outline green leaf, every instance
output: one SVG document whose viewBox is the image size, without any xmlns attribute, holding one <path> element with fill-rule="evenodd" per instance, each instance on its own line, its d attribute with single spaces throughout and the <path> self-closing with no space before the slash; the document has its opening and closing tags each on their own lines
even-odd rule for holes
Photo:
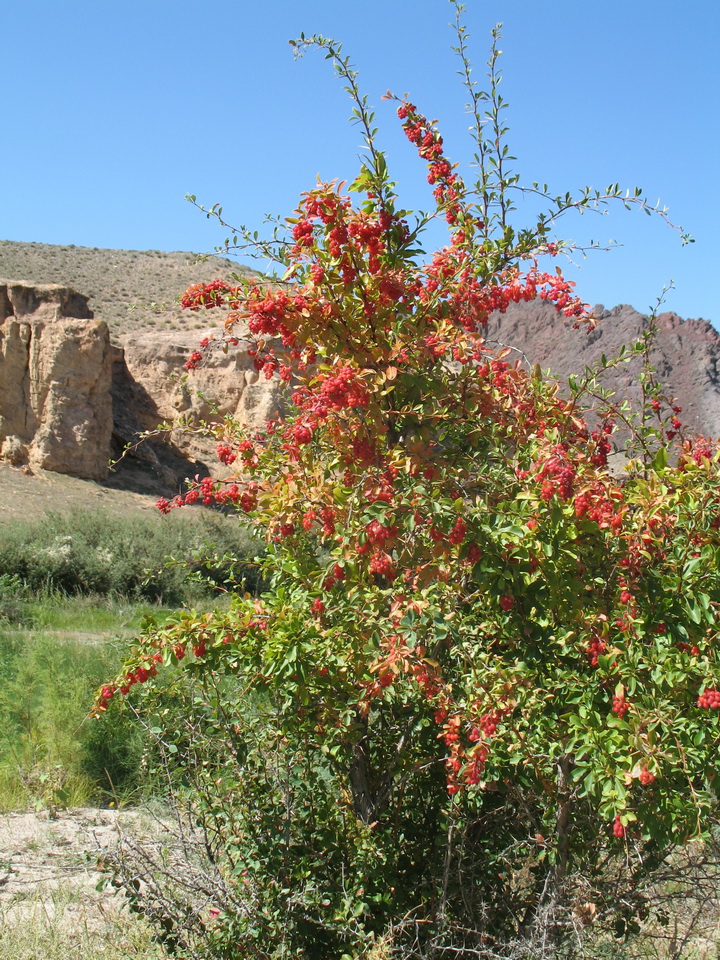
<svg viewBox="0 0 720 960">
<path fill-rule="evenodd" d="M 668 453 L 665 447 L 660 447 L 653 458 L 653 466 L 657 471 L 662 471 L 666 468 L 668 461 Z"/>
</svg>

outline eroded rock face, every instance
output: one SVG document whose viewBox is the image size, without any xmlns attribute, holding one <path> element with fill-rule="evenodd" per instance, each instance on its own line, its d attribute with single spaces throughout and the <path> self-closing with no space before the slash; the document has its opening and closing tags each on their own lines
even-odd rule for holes
<svg viewBox="0 0 720 960">
<path fill-rule="evenodd" d="M 41 468 L 82 478 L 105 479 L 109 457 L 118 457 L 126 445 L 133 445 L 144 432 L 156 430 L 164 420 L 175 424 L 170 434 L 142 442 L 130 454 L 131 470 L 114 476 L 113 485 L 143 485 L 147 478 L 164 493 L 179 491 L 186 479 L 211 472 L 220 477 L 228 474 L 215 455 L 216 440 L 182 430 L 181 421 L 196 425 L 229 416 L 255 430 L 279 410 L 283 395 L 276 381 L 269 381 L 257 373 L 240 344 L 224 354 L 220 345 L 186 378 L 185 362 L 198 347 L 198 332 L 149 332 L 112 347 L 106 325 L 93 319 L 85 298 L 64 285 L 37 286 L 0 281 L 0 459 L 20 467 Z M 551 369 L 560 381 L 582 373 L 584 366 L 597 361 L 603 353 L 609 358 L 643 334 L 648 320 L 630 307 L 595 308 L 601 322 L 591 334 L 569 329 L 549 304 L 538 302 L 512 305 L 506 314 L 491 317 L 487 332 L 488 344 L 512 346 L 528 363 Z M 669 312 L 657 318 L 658 331 L 650 358 L 669 397 L 677 397 L 684 408 L 682 419 L 691 432 L 720 435 L 720 335 L 707 321 L 683 320 Z M 640 357 L 609 371 L 604 383 L 621 400 L 640 396 Z"/>
<path fill-rule="evenodd" d="M 226 354 L 219 348 L 210 352 L 199 367 L 186 378 L 185 362 L 198 347 L 197 331 L 152 333 L 125 341 L 115 366 L 114 389 L 116 433 L 127 440 L 139 432 L 153 430 L 163 421 L 182 423 L 216 422 L 229 415 L 252 429 L 260 429 L 277 410 L 280 400 L 278 385 L 261 377 L 241 347 L 230 348 Z M 220 475 L 227 469 L 218 464 L 215 454 L 216 440 L 198 438 L 178 425 L 167 439 L 181 455 Z"/>
<path fill-rule="evenodd" d="M 0 457 L 14 464 L 44 469 L 90 479 L 106 478 L 112 431 L 112 409 L 110 393 L 112 366 L 110 341 L 107 324 L 93 319 L 85 298 L 69 288 L 57 285 L 35 286 L 20 283 L 0 282 Z"/>
<path fill-rule="evenodd" d="M 197 347 L 198 333 L 151 333 L 127 341 L 122 347 L 111 346 L 106 324 L 94 320 L 85 297 L 67 287 L 56 285 L 38 286 L 0 280 L 0 458 L 13 465 L 52 471 L 99 481 L 108 477 L 108 460 L 119 455 L 127 444 L 134 444 L 142 433 L 155 430 L 163 421 L 211 422 L 228 414 L 256 429 L 277 409 L 277 386 L 261 378 L 241 350 L 213 352 L 184 384 L 185 362 Z M 132 460 L 168 490 L 180 487 L 185 478 L 219 469 L 213 439 L 204 440 L 178 426 L 168 436 L 143 442 L 132 451 Z"/>
</svg>

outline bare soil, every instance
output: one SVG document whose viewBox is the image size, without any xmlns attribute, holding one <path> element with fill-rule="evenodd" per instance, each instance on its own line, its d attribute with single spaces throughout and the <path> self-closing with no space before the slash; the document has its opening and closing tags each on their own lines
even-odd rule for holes
<svg viewBox="0 0 720 960">
<path fill-rule="evenodd" d="M 0 463 L 0 535 L 3 525 L 20 520 L 37 520 L 49 512 L 53 513 L 100 509 L 131 515 L 154 513 L 158 494 L 152 490 L 149 481 L 143 493 L 141 484 L 134 484 L 137 491 L 115 488 L 113 477 L 106 485 L 47 471 L 39 471 L 33 474 L 23 473 L 21 469 Z"/>
<path fill-rule="evenodd" d="M 0 923 L 11 926 L 32 921 L 39 912 L 55 926 L 78 927 L 89 933 L 99 933 L 115 921 L 124 904 L 124 898 L 113 886 L 100 884 L 104 876 L 99 867 L 104 852 L 117 846 L 119 825 L 128 832 L 141 831 L 141 817 L 137 812 L 80 808 L 53 814 L 47 811 L 11 813 L 0 816 Z"/>
</svg>

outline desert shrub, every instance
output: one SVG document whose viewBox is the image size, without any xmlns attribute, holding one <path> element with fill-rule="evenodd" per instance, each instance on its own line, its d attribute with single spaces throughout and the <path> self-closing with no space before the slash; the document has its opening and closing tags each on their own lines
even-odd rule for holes
<svg viewBox="0 0 720 960">
<path fill-rule="evenodd" d="M 441 768 L 428 764 L 423 777 L 410 781 L 402 804 L 393 805 L 392 829 L 358 819 L 348 798 L 349 785 L 330 752 L 298 728 L 289 729 L 282 703 L 254 695 L 248 700 L 246 686 L 234 676 L 184 677 L 172 670 L 172 683 L 157 691 L 145 686 L 136 704 L 156 739 L 146 744 L 145 762 L 161 806 L 158 822 L 162 840 L 150 845 L 128 836 L 107 862 L 134 909 L 152 922 L 169 953 L 233 960 L 247 956 L 306 956 L 316 958 L 429 956 L 435 948 L 441 956 L 560 960 L 703 956 L 718 932 L 720 856 L 717 827 L 701 842 L 618 849 L 600 832 L 591 806 L 572 810 L 573 833 L 589 845 L 575 854 L 564 882 L 564 903 L 554 899 L 522 930 L 517 913 L 531 906 L 536 874 L 542 873 L 543 850 L 534 834 L 534 853 L 517 849 L 531 831 L 554 826 L 545 809 L 518 787 L 511 797 L 492 788 L 482 807 L 448 799 Z M 428 918 L 417 919 L 418 901 L 456 916 L 435 916 L 434 948 L 426 942 Z M 457 895 L 477 910 L 472 928 L 457 924 Z"/>
<path fill-rule="evenodd" d="M 129 521 L 121 516 L 100 512 L 52 513 L 41 521 L 8 525 L 0 542 L 0 564 L 5 580 L 0 585 L 0 597 L 10 598 L 10 583 L 21 584 L 35 592 L 123 596 L 133 599 L 176 605 L 208 596 L 226 587 L 226 581 L 243 582 L 250 591 L 256 589 L 258 581 L 256 569 L 247 562 L 256 551 L 249 536 L 220 515 L 206 514 L 166 521 L 154 516 Z"/>
</svg>

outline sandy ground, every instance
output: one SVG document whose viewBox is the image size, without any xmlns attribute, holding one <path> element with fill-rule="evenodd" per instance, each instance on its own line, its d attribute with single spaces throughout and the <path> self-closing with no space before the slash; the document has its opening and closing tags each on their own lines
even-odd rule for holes
<svg viewBox="0 0 720 960">
<path fill-rule="evenodd" d="M 47 919 L 72 927 L 80 926 L 89 932 L 100 931 L 116 917 L 124 902 L 124 897 L 110 885 L 99 884 L 105 875 L 98 868 L 104 851 L 117 846 L 119 825 L 126 831 L 135 832 L 140 828 L 140 818 L 136 812 L 78 808 L 52 816 L 46 811 L 35 813 L 11 813 L 0 816 L 0 922 L 9 925 L 31 921 L 40 913 Z"/>
<path fill-rule="evenodd" d="M 3 524 L 22 519 L 31 520 L 38 519 L 48 512 L 54 513 L 72 510 L 104 509 L 118 512 L 154 514 L 157 494 L 136 492 L 113 488 L 113 477 L 106 485 L 46 471 L 42 471 L 29 475 L 16 468 L 0 463 L 0 531 Z"/>
</svg>

